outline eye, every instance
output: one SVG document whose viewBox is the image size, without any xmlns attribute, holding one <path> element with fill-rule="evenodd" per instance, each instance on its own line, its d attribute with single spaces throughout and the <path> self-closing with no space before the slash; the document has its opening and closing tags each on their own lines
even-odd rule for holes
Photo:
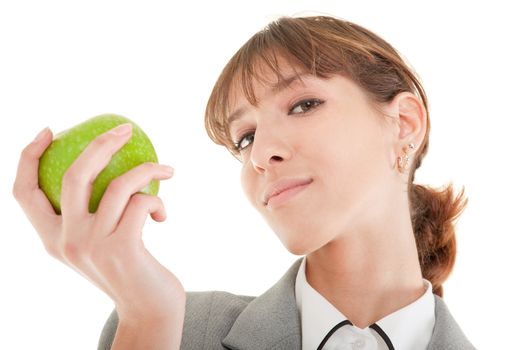
<svg viewBox="0 0 508 350">
<path fill-rule="evenodd" d="M 291 108 L 289 114 L 298 114 L 305 113 L 310 110 L 318 106 L 324 102 L 318 99 L 306 99 L 308 100 L 303 100 L 298 102 Z"/>
<path fill-rule="evenodd" d="M 304 114 L 325 102 L 319 99 L 314 98 L 312 99 L 308 99 L 302 100 L 293 105 L 289 111 L 289 115 L 296 114 Z M 233 143 L 237 152 L 241 152 L 246 148 L 252 143 L 254 138 L 255 132 L 247 132 L 239 137 L 238 142 Z"/>
<path fill-rule="evenodd" d="M 238 142 L 234 143 L 235 148 L 237 152 L 241 152 L 242 151 L 252 142 L 252 140 L 249 142 L 243 142 L 244 140 L 253 139 L 255 133 L 251 132 L 247 132 L 240 137 Z"/>
</svg>

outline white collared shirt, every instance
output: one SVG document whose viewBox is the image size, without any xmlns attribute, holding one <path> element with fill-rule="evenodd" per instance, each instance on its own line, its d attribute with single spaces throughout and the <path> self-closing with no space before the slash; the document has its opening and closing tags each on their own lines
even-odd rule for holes
<svg viewBox="0 0 508 350">
<path fill-rule="evenodd" d="M 396 350 L 425 350 L 430 342 L 435 322 L 435 303 L 432 291 L 432 285 L 428 280 L 423 279 L 426 289 L 425 294 L 412 303 L 394 312 L 375 322 L 388 336 Z M 347 319 L 342 313 L 312 287 L 308 284 L 305 273 L 306 258 L 304 258 L 300 266 L 295 283 L 295 292 L 298 309 L 300 314 L 302 331 L 302 350 L 316 350 L 321 342 L 331 329 L 339 323 Z M 340 350 L 344 349 L 353 350 L 369 350 L 388 349 L 387 345 L 376 331 L 368 327 L 362 329 L 352 325 L 345 325 L 337 330 L 328 340 L 323 350 Z"/>
</svg>

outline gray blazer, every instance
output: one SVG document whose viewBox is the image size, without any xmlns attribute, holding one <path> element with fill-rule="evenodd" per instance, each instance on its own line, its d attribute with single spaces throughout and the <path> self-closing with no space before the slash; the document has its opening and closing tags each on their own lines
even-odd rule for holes
<svg viewBox="0 0 508 350">
<path fill-rule="evenodd" d="M 301 323 L 294 292 L 295 280 L 302 258 L 300 258 L 291 267 L 281 279 L 272 287 L 259 297 L 241 296 L 219 291 L 203 292 L 187 292 L 186 310 L 182 338 L 181 349 L 186 350 L 294 350 L 301 349 Z M 428 350 L 475 350 L 474 346 L 470 343 L 450 313 L 442 298 L 434 294 L 435 300 L 435 310 L 436 322 Z M 114 309 L 104 326 L 99 342 L 98 350 L 110 349 L 115 335 L 118 319 Z"/>
</svg>

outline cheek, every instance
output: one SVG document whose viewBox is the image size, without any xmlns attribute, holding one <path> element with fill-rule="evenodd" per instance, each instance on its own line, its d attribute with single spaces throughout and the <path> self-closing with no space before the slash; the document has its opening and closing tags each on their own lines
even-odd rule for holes
<svg viewBox="0 0 508 350">
<path fill-rule="evenodd" d="M 310 159 L 314 159 L 317 172 L 324 183 L 328 183 L 330 193 L 338 202 L 354 204 L 352 202 L 358 201 L 369 192 L 372 186 L 378 186 L 382 176 L 381 171 L 386 162 L 384 148 L 378 132 L 369 125 L 363 125 L 358 118 L 354 124 L 344 122 L 355 118 L 344 118 L 342 125 L 333 125 L 326 129 L 320 130 L 322 137 L 316 138 L 313 142 L 314 152 Z"/>
</svg>

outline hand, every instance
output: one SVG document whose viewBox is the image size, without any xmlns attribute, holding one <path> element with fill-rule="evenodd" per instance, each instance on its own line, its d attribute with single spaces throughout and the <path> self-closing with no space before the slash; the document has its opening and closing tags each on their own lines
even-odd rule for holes
<svg viewBox="0 0 508 350">
<path fill-rule="evenodd" d="M 148 213 L 157 223 L 167 219 L 163 203 L 160 197 L 137 193 L 153 179 L 162 180 L 172 177 L 172 168 L 154 163 L 145 163 L 134 168 L 113 180 L 106 190 L 97 210 L 94 214 L 89 213 L 88 206 L 94 179 L 109 162 L 111 158 L 131 137 L 132 127 L 123 134 L 115 133 L 119 127 L 96 137 L 67 170 L 63 178 L 61 196 L 61 215 L 57 215 L 47 198 L 38 186 L 38 169 L 39 159 L 52 140 L 52 132 L 48 130 L 27 146 L 22 152 L 13 189 L 13 194 L 36 230 L 49 254 L 77 271 L 106 293 L 114 300 L 120 320 L 130 321 L 167 319 L 185 308 L 185 292 L 178 279 L 155 259 L 145 248 L 142 239 L 142 229 Z"/>
</svg>

